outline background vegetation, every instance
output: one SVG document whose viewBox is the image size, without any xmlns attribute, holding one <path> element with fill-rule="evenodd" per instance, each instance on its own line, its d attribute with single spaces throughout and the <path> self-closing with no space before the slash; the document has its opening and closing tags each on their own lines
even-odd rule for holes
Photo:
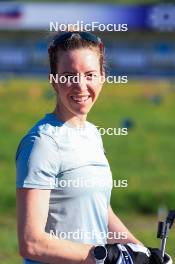
<svg viewBox="0 0 175 264">
<path fill-rule="evenodd" d="M 129 80 L 129 84 L 108 85 L 106 84 L 100 97 L 90 114 L 88 120 L 103 128 L 114 127 L 118 128 L 124 126 L 129 120 L 132 126 L 128 131 L 128 136 L 115 136 L 103 135 L 104 145 L 113 174 L 113 178 L 117 180 L 128 179 L 128 188 L 113 188 L 112 197 L 112 205 L 117 214 L 121 217 L 134 234 L 147 245 L 158 247 L 159 243 L 156 238 L 157 220 L 157 212 L 164 208 L 171 209 L 175 208 L 175 185 L 174 181 L 175 177 L 175 167 L 174 156 L 175 142 L 174 138 L 175 126 L 174 118 L 175 112 L 175 92 L 174 83 L 169 81 L 163 80 L 159 81 L 149 80 L 139 81 Z M 0 263 L 5 264 L 20 264 L 20 259 L 18 253 L 16 231 L 15 208 L 15 155 L 16 149 L 21 138 L 35 122 L 48 112 L 52 111 L 55 102 L 53 90 L 49 85 L 47 80 L 31 79 L 13 79 L 5 79 L 0 81 L 0 169 Z M 168 241 L 167 251 L 173 256 L 175 256 L 175 238 L 174 234 L 175 228 L 173 228 Z"/>
<path fill-rule="evenodd" d="M 174 120 L 175 112 L 175 92 L 174 81 L 160 80 L 129 80 L 128 85 L 105 85 L 100 97 L 89 116 L 89 121 L 103 128 L 114 127 L 119 128 L 127 124 L 131 126 L 127 136 L 103 136 L 104 145 L 113 175 L 113 179 L 117 180 L 128 179 L 128 188 L 113 188 L 111 202 L 114 210 L 132 232 L 146 245 L 153 247 L 159 247 L 159 242 L 156 238 L 158 215 L 164 215 L 168 209 L 175 209 L 175 164 L 174 160 L 175 140 L 175 124 Z M 41 118 L 48 112 L 52 111 L 54 104 L 54 94 L 46 79 L 16 79 L 12 75 L 9 79 L 0 79 L 0 264 L 17 264 L 22 263 L 18 250 L 16 228 L 15 195 L 16 191 L 15 182 L 15 155 L 17 147 L 21 138 L 37 120 Z M 173 34 L 156 32 L 134 31 L 118 35 L 118 39 L 122 40 L 137 49 L 137 42 L 141 42 L 145 50 L 150 43 L 163 43 L 167 41 L 173 45 L 174 41 Z M 21 30 L 17 31 L 1 30 L 0 35 L 1 42 L 8 45 L 16 40 L 19 47 L 23 42 L 30 49 L 38 39 L 45 39 L 45 32 Z M 90 0 L 86 3 L 95 3 L 104 4 L 108 3 L 128 5 L 139 4 L 150 4 L 167 3 L 167 0 Z M 173 227 L 167 243 L 167 252 L 175 259 L 175 227 Z M 32 0 L 27 2 L 40 2 L 51 3 L 47 0 Z M 60 0 L 52 0 L 52 2 L 64 2 Z M 71 0 L 67 0 L 66 3 L 75 3 Z M 13 2 L 25 3 L 23 0 Z M 83 4 L 81 0 L 75 1 Z M 41 17 L 43 12 L 38 12 Z"/>
</svg>

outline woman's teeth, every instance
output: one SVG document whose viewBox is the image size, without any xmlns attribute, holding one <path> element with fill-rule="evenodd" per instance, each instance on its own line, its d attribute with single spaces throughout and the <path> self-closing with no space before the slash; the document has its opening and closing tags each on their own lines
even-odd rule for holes
<svg viewBox="0 0 175 264">
<path fill-rule="evenodd" d="M 88 100 L 89 98 L 89 96 L 71 96 L 72 99 L 76 102 L 84 102 Z"/>
</svg>

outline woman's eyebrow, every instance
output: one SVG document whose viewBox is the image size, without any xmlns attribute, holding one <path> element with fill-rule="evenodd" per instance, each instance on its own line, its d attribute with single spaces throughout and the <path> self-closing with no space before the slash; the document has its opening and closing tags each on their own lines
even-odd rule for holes
<svg viewBox="0 0 175 264">
<path fill-rule="evenodd" d="M 98 72 L 96 71 L 98 70 L 92 70 L 85 72 L 86 73 Z"/>
<path fill-rule="evenodd" d="M 78 74 L 78 72 L 64 71 L 65 72 L 61 72 L 61 74 Z M 97 72 L 97 70 L 92 70 L 85 72 L 85 74 L 95 72 Z"/>
<path fill-rule="evenodd" d="M 65 71 L 63 72 L 60 73 L 62 74 L 77 74 L 77 72 Z"/>
</svg>

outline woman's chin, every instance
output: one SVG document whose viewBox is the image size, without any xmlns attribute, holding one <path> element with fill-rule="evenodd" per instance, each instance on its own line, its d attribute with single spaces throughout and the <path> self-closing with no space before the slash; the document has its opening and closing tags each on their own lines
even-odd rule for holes
<svg viewBox="0 0 175 264">
<path fill-rule="evenodd" d="M 93 104 L 91 103 L 89 103 L 85 105 L 80 105 L 80 104 L 75 106 L 75 104 L 72 108 L 71 106 L 72 109 L 72 113 L 73 112 L 79 115 L 87 115 L 91 108 Z"/>
<path fill-rule="evenodd" d="M 89 112 L 91 107 L 87 108 L 83 108 L 77 109 L 73 111 L 76 115 L 87 115 Z"/>
</svg>

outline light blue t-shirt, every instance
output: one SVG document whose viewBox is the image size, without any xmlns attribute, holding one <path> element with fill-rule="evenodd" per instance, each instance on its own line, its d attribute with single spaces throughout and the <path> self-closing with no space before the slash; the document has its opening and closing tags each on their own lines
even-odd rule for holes
<svg viewBox="0 0 175 264">
<path fill-rule="evenodd" d="M 78 128 L 72 127 L 67 123 L 58 120 L 54 113 L 48 114 L 35 125 L 20 142 L 16 155 L 16 168 L 17 180 L 16 182 L 17 188 L 51 189 L 48 217 L 45 230 L 54 239 L 65 239 L 82 243 L 95 244 L 105 244 L 107 231 L 108 219 L 108 208 L 110 204 L 110 200 L 112 185 L 112 177 L 109 165 L 105 155 L 102 142 L 101 137 L 97 129 L 93 124 L 86 122 L 84 128 Z M 34 263 L 38 264 L 41 263 L 28 260 L 24 260 L 24 264 Z"/>
</svg>

